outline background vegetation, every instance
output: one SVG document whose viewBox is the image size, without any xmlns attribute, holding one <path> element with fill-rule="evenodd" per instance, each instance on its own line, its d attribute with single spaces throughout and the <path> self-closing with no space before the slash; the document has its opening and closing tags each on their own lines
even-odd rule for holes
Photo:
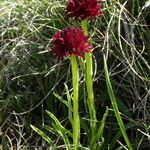
<svg viewBox="0 0 150 150">
<path fill-rule="evenodd" d="M 46 114 L 45 110 L 52 112 L 65 127 L 69 129 L 70 127 L 67 108 L 63 103 L 67 98 L 64 84 L 68 85 L 68 89 L 71 93 L 71 78 L 70 65 L 68 60 L 59 60 L 51 53 L 52 43 L 52 37 L 55 32 L 67 26 L 79 26 L 78 22 L 76 23 L 65 17 L 65 8 L 66 0 L 0 0 L 0 136 L 1 149 L 5 150 L 10 149 L 17 150 L 47 149 L 51 149 L 50 144 L 29 127 L 31 124 L 37 127 L 49 136 L 57 146 L 57 149 L 65 149 L 65 146 L 61 138 L 56 131 L 55 125 L 52 119 Z M 100 122 L 102 117 L 106 110 L 106 106 L 109 107 L 109 113 L 105 124 L 103 137 L 105 141 L 102 149 L 120 149 L 124 147 L 124 142 L 111 105 L 106 85 L 104 73 L 103 54 L 107 54 L 107 60 L 111 81 L 121 115 L 126 126 L 130 141 L 136 150 L 142 150 L 150 148 L 150 54 L 150 32 L 149 28 L 150 24 L 150 0 L 132 0 L 128 1 L 124 0 L 102 0 L 103 9 L 103 16 L 90 21 L 90 29 L 94 50 L 94 86 L 96 109 L 98 121 Z M 80 82 L 80 112 L 82 123 L 82 129 L 81 142 L 84 148 L 88 148 L 88 142 L 85 134 L 89 121 L 88 112 L 86 104 L 85 85 L 84 80 L 81 75 Z"/>
</svg>

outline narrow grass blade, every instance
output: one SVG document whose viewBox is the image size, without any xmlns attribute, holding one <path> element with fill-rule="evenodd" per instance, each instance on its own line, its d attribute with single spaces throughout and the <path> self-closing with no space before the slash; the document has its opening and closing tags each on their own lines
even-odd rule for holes
<svg viewBox="0 0 150 150">
<path fill-rule="evenodd" d="M 72 137 L 72 133 L 62 126 L 58 119 L 50 112 L 48 111 L 45 112 L 55 121 L 55 125 L 54 123 L 53 127 L 58 133 L 62 138 L 66 146 L 66 150 L 71 150 L 71 145 L 67 136 L 66 133 L 70 136 Z"/>
<path fill-rule="evenodd" d="M 71 150 L 71 145 L 69 139 L 66 134 L 66 133 L 60 130 L 59 126 L 55 125 L 53 125 L 53 127 L 58 133 L 62 138 L 65 144 L 66 150 Z"/>
<path fill-rule="evenodd" d="M 32 125 L 30 125 L 33 130 L 37 133 L 44 139 L 54 148 L 55 148 L 55 144 L 54 144 L 52 139 L 49 137 L 42 131 L 36 127 Z"/>
<path fill-rule="evenodd" d="M 102 150 L 105 143 L 105 140 L 102 136 L 101 142 L 98 143 L 98 145 L 96 145 L 96 150 Z"/>
<path fill-rule="evenodd" d="M 104 64 L 105 74 L 106 82 L 107 86 L 110 99 L 115 113 L 115 115 L 117 119 L 120 129 L 125 140 L 127 145 L 128 145 L 129 150 L 133 150 L 133 149 L 130 143 L 129 139 L 127 135 L 126 130 L 121 117 L 119 111 L 116 101 L 115 97 L 111 83 L 109 76 L 107 65 L 106 58 L 104 54 Z"/>
<path fill-rule="evenodd" d="M 94 149 L 95 145 L 96 147 L 96 142 L 99 141 L 97 140 L 102 138 L 102 136 L 105 124 L 106 119 L 108 115 L 108 111 L 109 111 L 107 107 L 106 110 L 104 114 L 100 125 L 95 135 L 92 139 L 90 145 L 90 149 Z"/>
<path fill-rule="evenodd" d="M 55 131 L 55 130 L 52 126 L 46 125 L 44 125 L 43 128 L 47 130 L 49 132 L 55 135 L 57 135 L 57 131 Z"/>
<path fill-rule="evenodd" d="M 90 132 L 88 124 L 87 126 L 87 122 L 86 118 L 81 118 L 81 126 L 84 131 L 84 132 L 88 139 L 90 139 Z"/>
<path fill-rule="evenodd" d="M 64 142 L 67 150 L 71 150 L 71 145 L 67 136 L 65 132 L 60 130 L 58 126 L 55 124 L 54 123 L 52 127 L 47 126 L 47 125 L 43 127 L 46 129 L 46 130 L 52 133 L 56 136 L 60 136 Z"/>
<path fill-rule="evenodd" d="M 68 107 L 69 106 L 67 101 L 65 100 L 60 96 L 56 93 L 55 92 L 53 93 L 55 97 Z"/>
<path fill-rule="evenodd" d="M 66 93 L 68 101 L 68 107 L 69 111 L 68 109 L 69 116 L 69 120 L 72 126 L 73 126 L 73 117 L 72 113 L 73 111 L 71 101 L 71 96 L 69 92 L 68 86 L 65 84 L 63 85 L 65 85 Z"/>
<path fill-rule="evenodd" d="M 66 133 L 71 137 L 72 137 L 72 133 L 62 126 L 58 119 L 54 116 L 55 115 L 48 111 L 45 112 L 54 120 L 56 125 L 58 126 L 59 130 L 65 133 Z"/>
<path fill-rule="evenodd" d="M 115 143 L 116 145 L 117 139 L 118 139 L 122 136 L 122 132 L 120 131 L 118 131 L 118 132 L 111 141 L 109 145 L 110 149 L 110 150 L 114 149 Z M 130 123 L 125 126 L 126 128 L 127 129 L 133 126 L 132 123 Z"/>
</svg>

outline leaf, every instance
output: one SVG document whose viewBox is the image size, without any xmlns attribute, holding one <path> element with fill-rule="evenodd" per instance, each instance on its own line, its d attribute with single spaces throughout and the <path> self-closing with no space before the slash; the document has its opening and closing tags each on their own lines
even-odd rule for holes
<svg viewBox="0 0 150 150">
<path fill-rule="evenodd" d="M 124 114 L 130 118 L 132 118 L 132 116 L 130 112 L 127 110 L 129 110 L 127 106 L 123 103 L 124 102 L 119 99 L 117 97 L 116 100 L 118 107 L 121 112 L 122 110 Z"/>
<path fill-rule="evenodd" d="M 68 133 L 68 135 L 72 137 L 72 133 L 62 126 L 58 119 L 50 112 L 48 111 L 45 112 L 54 120 L 56 125 L 58 126 L 59 130 L 65 132 L 63 133 Z"/>
<path fill-rule="evenodd" d="M 53 125 L 53 127 L 62 138 L 64 141 L 66 148 L 66 150 L 71 150 L 71 145 L 67 136 L 65 132 L 60 130 L 60 129 L 57 125 Z"/>
<path fill-rule="evenodd" d="M 105 142 L 105 139 L 102 137 L 101 143 L 100 141 L 96 147 L 98 147 L 95 149 L 102 150 L 103 147 Z"/>
<path fill-rule="evenodd" d="M 108 115 L 108 108 L 106 108 L 106 110 L 104 114 L 100 125 L 95 136 L 93 137 L 90 144 L 90 148 L 92 149 L 96 143 L 98 139 L 102 139 L 102 136 L 105 124 L 106 119 Z M 103 142 L 102 141 L 102 143 L 103 143 Z"/>
<path fill-rule="evenodd" d="M 53 93 L 55 97 L 68 107 L 69 107 L 68 102 L 65 100 L 60 96 L 54 92 L 55 93 Z"/>
<path fill-rule="evenodd" d="M 111 141 L 109 145 L 110 149 L 110 150 L 113 149 L 114 149 L 114 147 L 117 141 L 121 136 L 122 138 L 122 134 L 120 130 L 119 130 L 112 140 Z M 131 128 L 133 125 L 131 122 L 129 123 L 124 127 L 127 129 Z"/>
<path fill-rule="evenodd" d="M 65 84 L 64 83 L 67 94 L 68 104 L 69 108 L 68 106 L 69 112 L 69 120 L 73 127 L 73 123 L 72 110 L 73 112 L 72 107 L 71 100 L 71 96 L 69 92 L 68 86 Z"/>
<path fill-rule="evenodd" d="M 36 127 L 32 125 L 29 126 L 44 139 L 52 146 L 55 147 L 55 145 L 50 137 L 49 137 L 42 131 Z"/>
<path fill-rule="evenodd" d="M 55 125 L 54 123 L 53 127 L 59 134 L 63 139 L 65 143 L 66 147 L 67 150 L 70 150 L 71 149 L 71 145 L 67 136 L 66 133 L 71 137 L 72 137 L 72 133 L 62 126 L 58 119 L 50 112 L 48 111 L 45 112 L 55 121 Z"/>
<path fill-rule="evenodd" d="M 107 62 L 105 55 L 103 56 L 104 60 L 104 65 L 105 75 L 107 87 L 109 95 L 113 109 L 115 113 L 115 115 L 119 125 L 121 131 L 127 145 L 129 149 L 129 150 L 133 150 L 133 149 L 129 140 L 128 136 L 126 132 L 126 129 L 123 122 L 119 112 L 118 106 L 116 100 L 113 89 L 111 83 L 108 71 Z"/>
<path fill-rule="evenodd" d="M 90 132 L 89 127 L 86 121 L 86 118 L 81 118 L 80 120 L 81 126 L 86 134 L 86 135 L 88 138 L 89 140 L 90 138 Z"/>
<path fill-rule="evenodd" d="M 55 135 L 57 135 L 57 133 L 54 128 L 47 125 L 44 125 L 43 128 L 47 130 L 49 132 Z"/>
</svg>

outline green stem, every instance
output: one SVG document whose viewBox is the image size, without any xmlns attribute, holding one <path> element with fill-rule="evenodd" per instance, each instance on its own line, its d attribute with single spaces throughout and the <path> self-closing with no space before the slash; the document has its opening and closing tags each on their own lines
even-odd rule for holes
<svg viewBox="0 0 150 150">
<path fill-rule="evenodd" d="M 90 116 L 91 121 L 91 125 L 92 137 L 96 136 L 95 135 L 96 127 L 96 115 L 95 106 L 94 99 L 93 84 L 93 66 L 92 57 L 92 53 L 87 53 L 85 54 L 86 66 L 86 83 L 88 95 L 88 104 Z M 84 34 L 87 35 L 88 35 L 88 27 L 87 20 L 83 20 L 81 23 L 83 31 L 84 29 Z"/>
<path fill-rule="evenodd" d="M 78 81 L 79 83 L 79 78 L 78 67 L 76 57 L 77 56 L 73 55 L 71 57 L 72 74 L 73 92 L 73 138 L 74 150 L 77 150 L 78 148 L 79 143 L 80 131 L 80 122 L 79 118 L 78 103 L 78 93 L 79 85 Z"/>
<path fill-rule="evenodd" d="M 116 117 L 121 131 L 127 145 L 129 149 L 129 150 L 133 150 L 132 146 L 131 145 L 128 137 L 126 131 L 124 124 L 120 115 L 118 107 L 116 101 L 115 97 L 111 83 L 109 76 L 107 65 L 106 59 L 104 54 L 104 66 L 105 72 L 106 82 L 108 90 L 109 95 L 112 105 L 113 109 L 115 113 L 115 115 Z"/>
<path fill-rule="evenodd" d="M 83 20 L 82 22 L 81 20 L 81 25 L 85 35 L 88 35 L 88 24 L 87 20 Z"/>
</svg>

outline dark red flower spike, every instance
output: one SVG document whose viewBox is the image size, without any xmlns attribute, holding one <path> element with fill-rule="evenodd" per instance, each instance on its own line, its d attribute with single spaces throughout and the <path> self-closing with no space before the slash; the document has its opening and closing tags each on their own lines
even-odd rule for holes
<svg viewBox="0 0 150 150">
<path fill-rule="evenodd" d="M 81 29 L 72 27 L 68 27 L 64 29 L 64 30 L 56 32 L 53 37 L 54 48 L 52 49 L 55 54 L 60 58 L 62 58 L 66 56 L 70 56 L 74 54 L 74 55 L 82 57 L 84 57 L 84 53 L 87 52 L 91 52 L 91 50 L 92 46 L 88 44 L 88 41 L 89 37 L 84 35 L 83 31 Z"/>
<path fill-rule="evenodd" d="M 101 11 L 101 5 L 96 1 L 98 0 L 68 0 L 67 6 L 66 9 L 66 15 L 69 17 L 74 17 L 79 20 L 81 21 L 85 19 L 94 18 L 92 17 L 98 16 L 102 14 Z"/>
</svg>

